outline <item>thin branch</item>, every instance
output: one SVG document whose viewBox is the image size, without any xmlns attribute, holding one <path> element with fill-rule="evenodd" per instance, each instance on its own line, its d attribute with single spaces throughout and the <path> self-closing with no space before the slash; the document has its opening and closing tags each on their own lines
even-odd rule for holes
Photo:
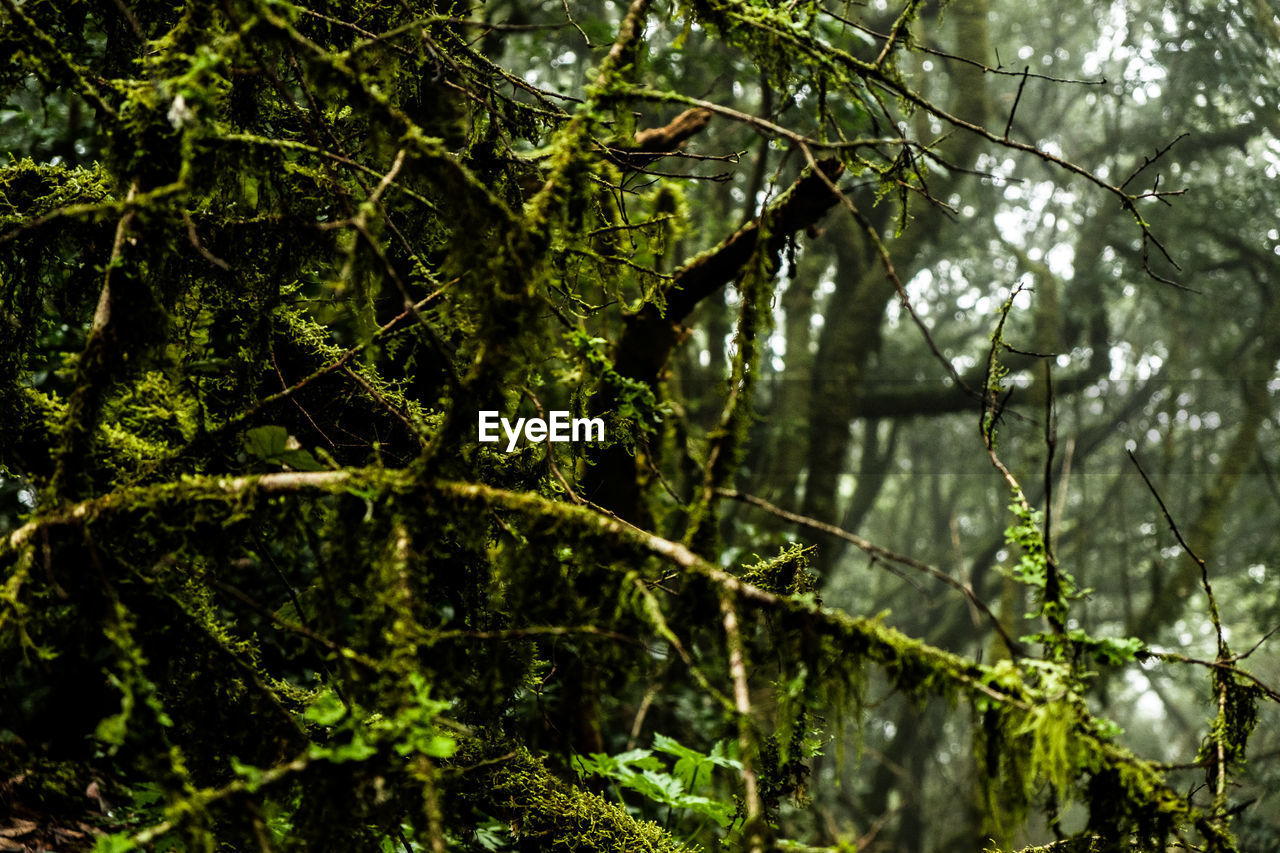
<svg viewBox="0 0 1280 853">
<path fill-rule="evenodd" d="M 583 38 L 585 45 L 588 49 L 594 49 L 595 46 L 581 26 L 575 21 L 570 11 L 568 0 L 562 0 L 562 4 L 566 19 Z"/>
<path fill-rule="evenodd" d="M 487 631 L 461 630 L 450 630 L 431 632 L 424 641 L 428 646 L 441 642 L 470 639 L 477 640 L 506 640 L 516 638 L 574 636 L 583 635 L 600 637 L 644 648 L 643 644 L 631 636 L 589 625 L 580 626 L 537 626 Z"/>
<path fill-rule="evenodd" d="M 1002 76 L 1023 77 L 1025 72 L 1008 71 L 1001 65 L 992 67 L 970 58 L 946 52 L 919 42 L 912 43 L 912 49 L 944 59 L 956 61 L 980 69 L 985 73 Z M 858 22 L 843 16 L 825 7 L 819 7 L 819 11 L 838 21 L 879 39 L 887 39 L 887 35 Z M 1105 78 L 1088 80 L 1084 79 L 1061 78 L 1037 73 L 1029 73 L 1029 77 L 1056 83 L 1092 86 L 1100 86 L 1108 83 Z"/>
<path fill-rule="evenodd" d="M 805 144 L 816 150 L 830 150 L 853 149 L 883 145 L 919 145 L 904 137 L 861 137 L 850 140 L 835 141 L 818 139 L 789 129 L 765 118 L 702 99 L 671 92 L 632 86 L 627 92 L 629 96 L 644 100 L 683 104 L 703 109 L 732 120 L 765 131 L 777 137 L 786 139 L 796 144 Z"/>
<path fill-rule="evenodd" d="M 716 489 L 718 495 L 739 501 L 756 507 L 785 520 L 849 542 L 874 558 L 905 566 L 923 573 L 952 587 L 962 593 L 972 606 L 985 615 L 1015 657 L 1022 655 L 1021 646 L 1008 633 L 997 617 L 969 586 L 946 573 L 930 565 L 882 547 L 837 526 L 783 509 L 762 498 L 730 489 Z"/>
<path fill-rule="evenodd" d="M 429 440 L 422 428 L 412 422 L 410 418 L 394 405 L 375 387 L 362 376 L 347 365 L 341 369 L 368 394 L 394 416 L 403 423 L 406 428 L 418 441 L 424 447 L 428 444 Z"/>
<path fill-rule="evenodd" d="M 1246 670 L 1240 669 L 1232 663 L 1232 659 L 1218 660 L 1209 660 L 1199 659 L 1177 653 L 1151 649 L 1142 653 L 1152 658 L 1166 662 L 1191 664 L 1224 671 L 1250 682 L 1261 692 L 1274 702 L 1280 703 L 1280 692 Z"/>
<path fill-rule="evenodd" d="M 330 447 L 336 449 L 337 445 L 325 432 L 298 399 L 290 399 L 319 435 L 320 435 L 329 443 Z M 269 355 L 274 368 L 283 390 L 288 388 L 288 384 L 280 368 L 274 352 L 274 348 L 271 348 Z"/>
<path fill-rule="evenodd" d="M 189 212 L 184 210 L 181 215 L 187 230 L 189 240 L 194 248 L 208 261 L 215 266 L 225 271 L 230 268 L 226 261 L 216 256 L 203 245 L 199 238 Z"/>
<path fill-rule="evenodd" d="M 339 644 L 303 625 L 287 620 L 234 586 L 216 578 L 206 576 L 205 581 L 211 586 L 229 595 L 255 612 L 271 621 L 283 629 L 315 642 L 341 657 L 358 663 L 373 671 L 379 671 L 383 668 L 378 662 L 359 652 Z"/>
<path fill-rule="evenodd" d="M 895 20 L 889 33 L 884 39 L 884 44 L 873 64 L 878 68 L 883 67 L 895 45 L 903 36 L 910 37 L 909 26 L 923 0 L 909 0 L 904 6 L 902 11 Z"/>
<path fill-rule="evenodd" d="M 1144 160 L 1142 164 L 1136 168 L 1119 186 L 1122 190 L 1147 168 L 1155 163 L 1160 159 L 1181 140 L 1191 135 L 1188 131 L 1180 134 L 1150 157 L 1144 156 Z"/>
<path fill-rule="evenodd" d="M 1248 658 L 1273 636 L 1280 631 L 1280 625 L 1277 625 L 1260 638 L 1257 642 L 1246 651 L 1232 656 L 1231 660 L 1236 661 Z"/>
<path fill-rule="evenodd" d="M 1127 454 L 1160 508 L 1162 514 L 1182 549 L 1200 569 L 1200 580 L 1208 602 L 1211 621 L 1215 629 L 1219 660 L 1226 660 L 1230 655 L 1225 643 L 1217 603 L 1210 584 L 1206 562 L 1197 554 L 1183 535 L 1159 493 L 1142 467 L 1133 451 L 1128 449 Z"/>
<path fill-rule="evenodd" d="M 1201 583 L 1208 602 L 1210 618 L 1216 633 L 1217 650 L 1216 661 L 1221 665 L 1229 660 L 1230 652 L 1225 641 L 1216 599 L 1211 589 L 1206 562 L 1194 551 L 1182 534 L 1163 500 L 1138 461 L 1134 450 L 1127 450 L 1128 455 L 1155 499 L 1165 519 L 1182 549 L 1199 566 Z M 1209 736 L 1214 743 L 1216 764 L 1214 771 L 1210 776 L 1215 785 L 1214 796 L 1214 806 L 1220 811 L 1225 808 L 1227 776 L 1226 735 L 1220 726 L 1224 727 L 1228 724 L 1226 706 L 1228 695 L 1228 682 L 1226 678 L 1214 677 L 1218 709 L 1217 722 Z M 1238 671 L 1231 667 L 1232 672 Z"/>
<path fill-rule="evenodd" d="M 566 494 L 575 504 L 582 505 L 588 502 L 574 490 L 562 473 L 556 461 L 554 450 L 549 432 L 543 443 L 546 449 L 545 457 L 554 476 Z M 544 417 L 544 409 L 537 397 L 526 387 L 522 387 L 521 391 L 533 404 L 539 418 Z"/>
<path fill-rule="evenodd" d="M 980 399 L 979 394 L 969 387 L 951 362 L 936 344 L 929 329 L 912 304 L 904 284 L 898 274 L 888 249 L 878 231 L 847 195 L 839 190 L 834 181 L 818 164 L 808 146 L 802 143 L 800 148 L 812 169 L 851 216 L 872 242 L 887 276 L 894 286 L 900 302 L 921 334 L 935 359 L 940 363 L 957 386 L 976 399 Z"/>
<path fill-rule="evenodd" d="M 1003 139 L 1007 142 L 1011 131 L 1018 106 L 1026 83 L 1029 66 L 1025 66 L 1023 72 L 1004 132 Z"/>
</svg>

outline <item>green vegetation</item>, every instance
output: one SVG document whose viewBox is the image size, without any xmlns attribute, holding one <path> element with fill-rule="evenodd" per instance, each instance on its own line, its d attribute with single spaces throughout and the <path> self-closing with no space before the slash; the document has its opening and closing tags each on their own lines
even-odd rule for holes
<svg viewBox="0 0 1280 853">
<path fill-rule="evenodd" d="M 628 851 L 1270 850 L 1277 842 L 1274 630 L 1275 397 L 1280 311 L 1274 288 L 1276 187 L 1280 20 L 1266 5 L 990 4 L 759 2 L 751 0 L 433 4 L 413 0 L 0 0 L 0 413 L 0 850 Z M 478 412 L 516 418 L 561 411 L 606 422 L 604 442 L 479 443 Z"/>
</svg>

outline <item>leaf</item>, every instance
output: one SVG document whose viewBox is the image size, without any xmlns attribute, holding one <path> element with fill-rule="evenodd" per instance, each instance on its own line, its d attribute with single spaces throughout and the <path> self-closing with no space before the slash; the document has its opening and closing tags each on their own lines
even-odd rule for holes
<svg viewBox="0 0 1280 853">
<path fill-rule="evenodd" d="M 261 460 L 274 460 L 286 453 L 288 441 L 288 431 L 282 426 L 262 426 L 247 431 L 244 437 L 246 449 L 249 454 Z"/>
<path fill-rule="evenodd" d="M 320 471 L 329 470 L 326 466 L 317 460 L 307 449 L 290 449 L 280 454 L 275 458 L 282 463 L 297 471 Z"/>
<path fill-rule="evenodd" d="M 365 740 L 358 731 L 353 733 L 353 740 L 349 743 L 335 747 L 330 750 L 327 757 L 334 763 L 343 763 L 349 761 L 364 761 L 377 753 L 377 746 Z"/>
<path fill-rule="evenodd" d="M 677 778 L 667 773 L 662 773 L 651 770 L 647 770 L 643 773 L 642 777 L 656 787 L 660 793 L 657 799 L 673 805 L 677 804 L 677 800 L 684 794 L 685 790 L 683 783 Z"/>
<path fill-rule="evenodd" d="M 640 770 L 655 770 L 662 767 L 660 760 L 653 756 L 652 751 L 645 749 L 634 749 L 614 756 L 612 760 L 625 767 L 634 767 Z"/>
<path fill-rule="evenodd" d="M 132 805 L 136 808 L 143 809 L 160 803 L 164 798 L 164 791 L 158 783 L 152 782 L 144 782 L 129 789 Z"/>
<path fill-rule="evenodd" d="M 661 734 L 654 734 L 654 749 L 678 757 L 673 770 L 675 777 L 681 781 L 686 790 L 696 790 L 707 774 L 699 772 L 705 769 L 709 775 L 710 763 L 709 757 L 679 743 L 672 738 Z"/>
<path fill-rule="evenodd" d="M 491 818 L 487 823 L 476 826 L 474 832 L 476 842 L 484 849 L 492 851 L 501 849 L 510 843 L 511 834 L 508 826 L 497 820 Z"/>
<path fill-rule="evenodd" d="M 656 732 L 653 741 L 653 749 L 681 758 L 692 758 L 697 759 L 706 758 L 703 754 L 684 746 L 673 738 Z"/>
<path fill-rule="evenodd" d="M 684 795 L 677 799 L 677 807 L 687 809 L 699 815 L 712 819 L 722 828 L 727 827 L 733 820 L 735 809 L 731 804 L 705 797 Z"/>
<path fill-rule="evenodd" d="M 308 450 L 300 448 L 299 443 L 289 435 L 287 430 L 282 426 L 270 425 L 255 428 L 247 431 L 244 437 L 246 452 L 251 456 L 262 461 L 279 463 L 299 471 L 317 471 L 328 470 L 326 466 L 317 460 Z"/>
<path fill-rule="evenodd" d="M 332 726 L 339 722 L 347 713 L 347 708 L 334 691 L 326 689 L 315 698 L 307 708 L 304 715 L 306 719 L 326 727 Z"/>
<path fill-rule="evenodd" d="M 128 833 L 116 833 L 109 835 L 98 836 L 91 853 L 123 853 L 137 849 L 137 845 Z"/>
</svg>

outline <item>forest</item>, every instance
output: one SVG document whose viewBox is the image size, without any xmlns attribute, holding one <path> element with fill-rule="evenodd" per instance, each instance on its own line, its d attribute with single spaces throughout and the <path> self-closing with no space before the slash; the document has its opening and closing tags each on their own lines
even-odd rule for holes
<svg viewBox="0 0 1280 853">
<path fill-rule="evenodd" d="M 1261 0 L 0 0 L 0 717 L 0 851 L 497 851 L 824 853 L 1264 853 L 1280 849 L 1280 221 L 1280 6 Z"/>
</svg>

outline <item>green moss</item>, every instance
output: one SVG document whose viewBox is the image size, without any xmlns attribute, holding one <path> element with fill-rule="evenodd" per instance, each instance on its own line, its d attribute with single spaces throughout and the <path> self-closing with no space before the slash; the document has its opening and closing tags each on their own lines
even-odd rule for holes
<svg viewBox="0 0 1280 853">
<path fill-rule="evenodd" d="M 673 853 L 678 850 L 693 853 L 696 849 L 677 843 L 655 823 L 635 820 L 620 806 L 551 776 L 539 760 L 519 748 L 493 760 L 492 764 L 468 775 L 467 783 L 469 796 L 491 813 L 508 821 L 512 837 L 535 844 L 540 850 L 612 853 Z"/>
</svg>

